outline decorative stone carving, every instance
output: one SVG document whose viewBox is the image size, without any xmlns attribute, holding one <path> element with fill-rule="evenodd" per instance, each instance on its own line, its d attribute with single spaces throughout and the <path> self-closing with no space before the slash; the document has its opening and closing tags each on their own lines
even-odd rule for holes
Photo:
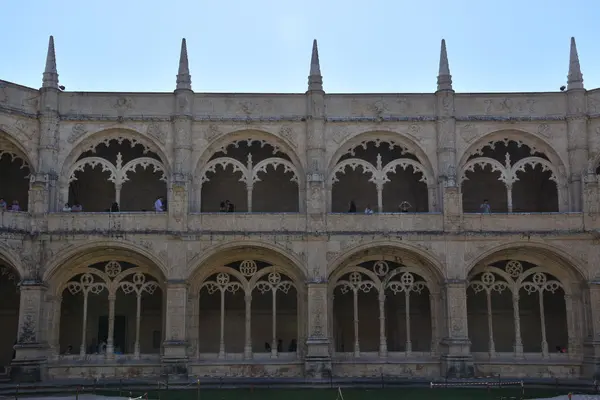
<svg viewBox="0 0 600 400">
<path fill-rule="evenodd" d="M 211 142 L 217 138 L 222 135 L 222 133 L 217 125 L 213 124 L 210 124 L 205 131 L 205 139 L 209 142 Z"/>
<path fill-rule="evenodd" d="M 128 174 L 135 171 L 138 166 L 144 169 L 151 167 L 154 172 L 161 172 L 160 181 L 167 181 L 165 166 L 161 162 L 153 158 L 145 157 L 136 158 L 122 165 L 122 155 L 118 152 L 116 165 L 103 158 L 97 157 L 86 157 L 76 162 L 71 169 L 68 182 L 77 180 L 76 173 L 84 171 L 86 166 L 94 167 L 100 166 L 103 172 L 110 172 L 108 180 L 116 185 L 121 185 L 129 180 Z"/>
<path fill-rule="evenodd" d="M 76 142 L 76 141 L 87 133 L 87 130 L 84 124 L 78 123 L 73 126 L 72 131 L 67 140 L 68 143 L 72 144 Z"/>
<path fill-rule="evenodd" d="M 544 123 L 537 126 L 537 133 L 544 137 L 549 138 L 553 137 L 552 136 L 552 131 L 550 125 Z"/>
<path fill-rule="evenodd" d="M 13 129 L 17 132 L 23 135 L 30 140 L 37 135 L 37 121 L 27 121 L 23 119 L 19 119 L 13 124 Z M 54 125 L 50 126 L 49 129 L 52 129 L 52 138 L 57 134 L 55 132 L 58 128 L 58 121 L 56 121 Z"/>
<path fill-rule="evenodd" d="M 128 97 L 119 97 L 112 104 L 112 107 L 120 111 L 122 111 L 129 110 L 133 108 L 133 102 L 132 98 Z"/>
<path fill-rule="evenodd" d="M 289 126 L 282 126 L 280 130 L 279 129 L 279 134 L 282 138 L 286 139 L 295 149 L 297 147 L 297 143 L 293 128 Z"/>
<path fill-rule="evenodd" d="M 488 99 L 484 101 L 485 107 L 485 113 L 489 115 L 495 113 L 505 113 L 509 114 L 514 113 L 535 113 L 535 109 L 534 107 L 536 100 L 528 98 L 522 99 L 500 98 L 502 99 Z"/>
<path fill-rule="evenodd" d="M 466 143 L 470 143 L 474 140 L 480 135 L 476 126 L 472 124 L 466 124 L 459 129 L 459 133 L 462 138 Z"/>
<path fill-rule="evenodd" d="M 166 144 L 166 134 L 159 124 L 157 123 L 152 123 L 148 126 L 147 130 L 147 134 L 155 139 L 162 144 Z"/>
</svg>

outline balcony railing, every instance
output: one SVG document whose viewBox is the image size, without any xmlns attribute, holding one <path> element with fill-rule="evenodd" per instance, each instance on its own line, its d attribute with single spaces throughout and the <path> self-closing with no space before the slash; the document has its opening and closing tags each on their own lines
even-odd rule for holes
<svg viewBox="0 0 600 400">
<path fill-rule="evenodd" d="M 2 212 L 0 216 L 0 230 L 17 233 L 36 232 L 43 230 L 54 234 L 83 232 L 114 233 L 118 232 L 145 233 L 166 233 L 170 231 L 168 214 L 151 212 L 89 213 L 51 213 L 47 215 L 47 228 L 38 220 L 34 219 L 27 212 Z M 491 214 L 464 214 L 462 219 L 453 223 L 459 224 L 462 230 L 468 232 L 581 232 L 600 228 L 600 219 L 596 220 L 581 213 L 495 213 Z M 325 216 L 325 226 L 317 228 L 321 231 L 335 233 L 368 233 L 441 232 L 446 229 L 444 215 L 440 213 L 377 213 L 373 214 L 351 213 L 330 213 Z M 310 217 L 302 213 L 193 213 L 188 215 L 187 231 L 201 233 L 233 232 L 257 232 L 300 233 L 309 229 Z"/>
</svg>

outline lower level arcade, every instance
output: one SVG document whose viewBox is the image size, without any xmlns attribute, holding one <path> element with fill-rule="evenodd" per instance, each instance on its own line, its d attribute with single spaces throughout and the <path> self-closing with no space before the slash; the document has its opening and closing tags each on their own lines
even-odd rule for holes
<svg viewBox="0 0 600 400">
<path fill-rule="evenodd" d="M 184 281 L 167 280 L 163 271 L 137 255 L 124 252 L 89 258 L 87 262 L 59 269 L 47 275 L 43 284 L 22 281 L 17 270 L 5 262 L 0 271 L 0 344 L 0 363 L 6 367 L 17 365 L 34 354 L 45 362 L 44 379 L 92 377 L 130 377 L 159 375 L 167 360 L 184 363 L 190 376 L 305 376 L 316 354 L 334 376 L 393 376 L 438 377 L 446 375 L 460 358 L 464 375 L 525 377 L 580 377 L 589 375 L 584 359 L 593 329 L 590 306 L 598 295 L 578 274 L 555 257 L 516 249 L 492 255 L 469 271 L 466 280 L 447 280 L 436 266 L 401 248 L 384 247 L 355 254 L 328 272 L 327 280 L 307 280 L 302 271 L 278 257 L 263 256 L 266 252 L 226 255 L 201 266 Z M 36 318 L 27 311 L 35 307 L 36 298 L 40 298 L 39 330 L 34 327 Z"/>
</svg>

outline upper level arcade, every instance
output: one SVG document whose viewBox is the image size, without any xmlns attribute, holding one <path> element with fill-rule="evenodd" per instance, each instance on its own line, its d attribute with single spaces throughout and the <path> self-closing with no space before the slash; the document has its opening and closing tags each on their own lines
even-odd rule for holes
<svg viewBox="0 0 600 400">
<path fill-rule="evenodd" d="M 429 94 L 325 94 L 317 47 L 314 42 L 307 93 L 301 94 L 218 94 L 193 92 L 185 41 L 182 45 L 175 93 L 84 93 L 62 91 L 58 78 L 54 42 L 51 37 L 42 87 L 39 91 L 0 80 L 0 195 L 13 215 L 2 215 L 0 226 L 28 230 L 30 218 L 46 220 L 38 229 L 71 230 L 109 229 L 116 224 L 123 229 L 165 231 L 177 220 L 179 229 L 201 230 L 252 229 L 301 231 L 307 229 L 304 213 L 326 216 L 327 230 L 367 231 L 374 230 L 443 230 L 445 213 L 461 214 L 466 230 L 498 229 L 501 218 L 506 230 L 518 225 L 555 227 L 557 219 L 567 230 L 577 230 L 583 225 L 583 209 L 598 212 L 600 162 L 600 90 L 585 91 L 574 39 L 571 46 L 567 91 L 545 93 L 455 94 L 444 41 L 442 45 L 437 90 Z M 459 194 L 456 207 L 444 198 L 453 187 Z"/>
</svg>

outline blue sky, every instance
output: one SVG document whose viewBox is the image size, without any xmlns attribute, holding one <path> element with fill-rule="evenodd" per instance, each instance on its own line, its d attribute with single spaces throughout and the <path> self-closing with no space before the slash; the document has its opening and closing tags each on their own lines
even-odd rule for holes
<svg viewBox="0 0 600 400">
<path fill-rule="evenodd" d="M 107 0 L 90 2 L 78 0 L 5 0 L 2 5 L 0 78 L 38 89 L 41 85 L 48 35 L 54 35 L 61 83 L 70 91 L 174 91 L 181 37 L 187 38 L 193 89 L 198 92 L 305 92 L 313 37 L 318 39 L 324 85 L 326 92 L 435 92 L 441 38 L 446 38 L 454 89 L 459 92 L 554 91 L 566 82 L 570 36 L 576 37 L 586 89 L 600 87 L 600 0 L 422 0 L 416 1 L 394 0 L 181 0 Z"/>
</svg>

